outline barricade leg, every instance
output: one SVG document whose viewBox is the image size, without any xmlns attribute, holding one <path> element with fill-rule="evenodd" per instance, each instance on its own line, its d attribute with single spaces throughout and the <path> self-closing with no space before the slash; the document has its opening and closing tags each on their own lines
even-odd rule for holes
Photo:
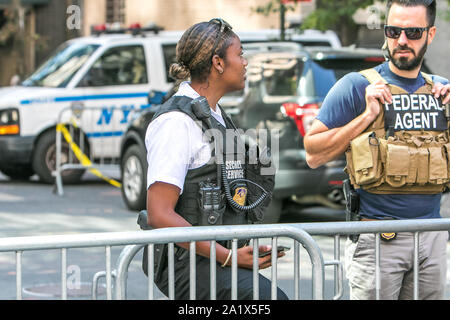
<svg viewBox="0 0 450 320">
<path fill-rule="evenodd" d="M 128 268 L 132 260 L 135 256 L 145 245 L 127 245 L 122 251 L 117 261 L 116 265 L 117 275 L 115 283 L 115 299 L 120 300 L 126 300 L 127 279 L 128 273 Z M 153 263 L 148 267 L 153 266 Z"/>
</svg>

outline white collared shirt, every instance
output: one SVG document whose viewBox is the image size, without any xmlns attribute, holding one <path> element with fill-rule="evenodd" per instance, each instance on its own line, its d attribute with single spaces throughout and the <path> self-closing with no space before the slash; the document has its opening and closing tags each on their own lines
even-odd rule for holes
<svg viewBox="0 0 450 320">
<path fill-rule="evenodd" d="M 182 194 L 185 178 L 188 171 L 202 166 L 208 162 L 211 156 L 211 149 L 208 142 L 203 140 L 203 134 L 202 130 L 195 121 L 186 114 L 179 111 L 173 111 L 161 115 L 151 122 L 146 131 L 145 142 L 147 153 L 148 170 L 147 173 L 147 189 L 155 182 L 165 182 L 176 186 L 180 188 Z M 175 96 L 186 96 L 194 99 L 200 96 L 191 86 L 189 82 L 182 82 Z M 211 109 L 212 116 L 218 121 L 225 126 L 225 124 L 220 109 L 216 105 L 216 111 Z"/>
</svg>

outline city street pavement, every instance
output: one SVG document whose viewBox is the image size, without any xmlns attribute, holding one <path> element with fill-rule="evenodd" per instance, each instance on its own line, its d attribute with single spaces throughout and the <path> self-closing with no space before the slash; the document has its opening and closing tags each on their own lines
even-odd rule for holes
<svg viewBox="0 0 450 320">
<path fill-rule="evenodd" d="M 135 231 L 140 229 L 136 223 L 137 214 L 128 210 L 122 200 L 120 190 L 86 173 L 81 184 L 64 186 L 64 197 L 59 197 L 53 193 L 53 186 L 42 184 L 34 177 L 27 182 L 10 181 L 0 174 L 0 237 L 7 237 L 87 233 L 98 232 Z M 60 299 L 61 266 L 59 250 L 24 252 L 22 259 L 23 299 Z M 76 279 L 79 287 L 69 288 L 68 299 L 90 299 L 92 278 L 96 272 L 105 270 L 105 248 L 88 249 L 69 249 L 67 253 L 68 282 L 73 284 Z M 15 274 L 15 253 L 0 253 L 0 281 L 2 288 L 0 292 L 0 299 L 16 299 Z M 342 220 L 342 211 L 313 207 L 297 212 L 293 209 L 283 218 L 282 223 Z M 141 269 L 142 254 L 138 253 L 129 268 L 128 285 L 128 299 L 147 299 L 147 279 Z M 278 285 L 287 293 L 290 298 L 294 298 L 293 250 L 291 250 L 278 262 Z M 300 299 L 311 299 L 311 266 L 306 251 L 301 247 L 301 264 Z M 320 246 L 325 260 L 333 260 L 333 239 L 329 237 L 314 237 Z M 333 267 L 326 267 L 325 298 L 330 299 L 334 296 L 333 281 Z M 111 261 L 113 266 L 123 247 L 112 247 Z M 105 299 L 104 278 L 100 280 L 99 299 Z M 277 243 L 294 247 L 292 239 L 280 238 Z M 450 198 L 444 208 L 444 214 L 449 216 Z M 260 271 L 267 277 L 271 278 L 271 268 Z M 343 299 L 348 299 L 348 287 L 345 282 Z M 341 261 L 343 257 L 345 239 L 341 238 Z M 166 299 L 157 289 L 157 299 Z M 270 239 L 262 239 L 261 244 L 270 244 Z M 117 178 L 117 172 L 109 172 L 110 177 Z"/>
</svg>

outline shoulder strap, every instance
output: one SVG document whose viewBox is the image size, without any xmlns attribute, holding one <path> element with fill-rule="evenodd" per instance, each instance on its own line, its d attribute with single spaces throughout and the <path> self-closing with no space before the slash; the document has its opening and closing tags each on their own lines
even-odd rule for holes
<svg viewBox="0 0 450 320">
<path fill-rule="evenodd" d="M 192 114 L 192 110 L 190 115 L 188 109 L 190 109 L 190 102 L 194 99 L 184 96 L 173 96 L 170 98 L 160 106 L 158 111 L 153 115 L 152 121 L 161 115 L 168 112 L 175 111 L 181 111 L 188 114 L 192 118 L 193 112 Z"/>
<path fill-rule="evenodd" d="M 369 82 L 370 84 L 375 83 L 381 80 L 383 83 L 388 84 L 388 83 L 374 68 L 370 68 L 370 69 L 363 70 L 358 73 L 362 74 Z"/>
<path fill-rule="evenodd" d="M 234 123 L 231 118 L 225 111 L 222 106 L 218 104 L 218 106 L 221 112 L 222 117 L 224 120 L 227 126 L 227 128 L 232 129 L 237 129 L 236 125 Z"/>
<path fill-rule="evenodd" d="M 370 68 L 370 69 L 363 70 L 359 72 L 361 74 L 368 80 L 370 84 L 372 84 L 380 81 L 380 79 L 383 83 L 388 84 L 388 83 L 374 68 Z M 382 107 L 379 114 L 375 120 L 368 126 L 365 131 L 377 131 L 384 130 L 384 110 Z"/>
<path fill-rule="evenodd" d="M 210 128 L 205 121 L 201 121 L 192 110 L 191 102 L 193 99 L 189 97 L 183 96 L 173 96 L 158 108 L 160 109 L 154 114 L 152 121 L 162 114 L 169 112 L 175 111 L 179 111 L 184 113 L 190 117 L 194 122 L 196 122 L 202 130 L 204 132 Z"/>
</svg>

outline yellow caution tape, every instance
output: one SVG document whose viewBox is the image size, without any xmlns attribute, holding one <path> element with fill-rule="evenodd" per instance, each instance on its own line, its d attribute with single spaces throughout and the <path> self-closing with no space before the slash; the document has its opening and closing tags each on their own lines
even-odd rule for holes
<svg viewBox="0 0 450 320">
<path fill-rule="evenodd" d="M 75 117 L 72 116 L 70 120 L 73 127 L 77 129 L 78 127 L 77 121 Z"/>
<path fill-rule="evenodd" d="M 90 159 L 85 155 L 73 140 L 68 130 L 64 125 L 60 123 L 57 126 L 56 130 L 61 132 L 72 150 L 77 158 L 83 166 L 87 167 L 91 167 L 92 163 Z M 112 185 L 116 187 L 121 188 L 121 183 L 113 179 L 111 179 L 102 174 L 100 171 L 94 168 L 89 168 L 89 171 L 98 177 L 106 181 Z"/>
</svg>

